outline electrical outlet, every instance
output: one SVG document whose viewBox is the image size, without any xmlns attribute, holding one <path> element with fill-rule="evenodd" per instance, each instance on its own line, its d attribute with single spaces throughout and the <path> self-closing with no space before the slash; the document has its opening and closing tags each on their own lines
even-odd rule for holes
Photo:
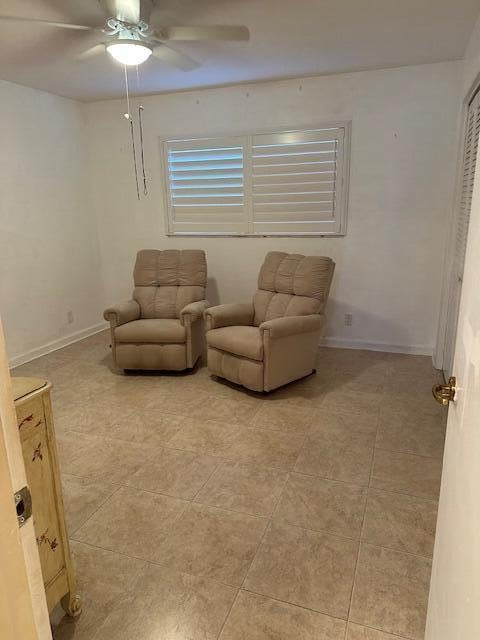
<svg viewBox="0 0 480 640">
<path fill-rule="evenodd" d="M 74 322 L 74 318 L 73 311 L 68 311 L 67 314 L 67 320 L 68 324 L 72 324 Z"/>
<path fill-rule="evenodd" d="M 344 316 L 344 325 L 347 326 L 352 326 L 353 322 L 353 315 L 350 313 L 346 313 Z"/>
</svg>

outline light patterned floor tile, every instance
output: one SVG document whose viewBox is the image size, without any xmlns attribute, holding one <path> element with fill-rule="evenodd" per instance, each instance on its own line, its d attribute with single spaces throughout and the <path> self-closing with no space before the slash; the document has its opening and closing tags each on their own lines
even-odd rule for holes
<svg viewBox="0 0 480 640">
<path fill-rule="evenodd" d="M 217 455 L 221 455 L 238 436 L 240 429 L 239 425 L 226 422 L 221 422 L 210 420 L 201 420 L 197 418 L 187 418 L 183 424 L 181 429 L 169 440 L 168 445 L 169 447 Z"/>
<path fill-rule="evenodd" d="M 305 437 L 300 434 L 291 434 L 273 430 L 266 430 L 254 428 L 242 428 L 233 440 L 222 452 L 222 456 L 229 459 L 254 463 L 261 465 L 275 467 L 286 470 L 292 469 L 297 459 Z"/>
<path fill-rule="evenodd" d="M 90 480 L 87 478 L 78 477 L 65 474 L 62 477 L 63 496 L 67 523 L 69 533 L 73 534 L 114 492 L 118 490 L 118 485 L 111 485 Z"/>
<path fill-rule="evenodd" d="M 128 479 L 126 484 L 143 490 L 161 493 L 180 498 L 192 500 L 214 472 L 220 463 L 219 459 L 194 452 L 163 448 L 158 450 L 153 459 L 149 461 Z"/>
<path fill-rule="evenodd" d="M 235 588 L 183 573 L 175 572 L 164 567 L 149 565 L 140 574 L 129 593 L 121 599 L 97 632 L 92 640 L 216 640 L 236 595 Z"/>
<path fill-rule="evenodd" d="M 378 630 L 351 623 L 349 623 L 345 640 L 406 640 L 397 635 L 388 634 Z"/>
<path fill-rule="evenodd" d="M 276 520 L 310 529 L 352 538 L 360 538 L 367 493 L 366 488 L 339 482 L 292 473 L 283 494 L 275 514 Z"/>
<path fill-rule="evenodd" d="M 343 621 L 312 611 L 245 591 L 240 591 L 222 632 L 219 640 L 344 640 L 345 625 Z"/>
<path fill-rule="evenodd" d="M 255 557 L 244 584 L 244 589 L 336 617 L 346 619 L 348 612 L 358 546 L 356 542 L 322 533 L 277 523 L 273 523 Z"/>
<path fill-rule="evenodd" d="M 269 403 L 262 406 L 256 414 L 252 422 L 252 427 L 262 428 L 266 428 L 293 434 L 305 434 L 311 425 L 315 417 L 315 411 L 310 408 L 288 405 L 290 404 Z"/>
<path fill-rule="evenodd" d="M 249 464 L 230 461 L 225 461 L 215 472 L 197 496 L 194 501 L 230 510 L 262 516 L 271 516 L 279 499 L 287 479 L 287 473 L 280 470 Z"/>
<path fill-rule="evenodd" d="M 380 415 L 376 446 L 380 448 L 438 458 L 442 458 L 445 438 L 445 424 L 436 416 L 415 411 L 407 411 L 395 412 L 383 411 Z"/>
<path fill-rule="evenodd" d="M 423 640 L 428 598 L 428 593 L 431 569 L 431 561 L 425 558 L 369 545 L 361 545 L 350 614 L 350 621 L 414 640 Z"/>
<path fill-rule="evenodd" d="M 191 503 L 167 538 L 159 542 L 156 558 L 157 562 L 170 568 L 236 586 L 241 585 L 255 554 L 266 527 L 268 520 L 248 515 L 222 510 Z"/>
<path fill-rule="evenodd" d="M 121 487 L 73 536 L 75 540 L 153 562 L 157 561 L 159 545 L 188 506 L 187 502 L 164 495 L 141 491 L 137 489 L 128 487 Z"/>
<path fill-rule="evenodd" d="M 54 620 L 53 640 L 92 640 L 93 636 L 121 598 L 131 589 L 140 573 L 147 565 L 144 561 L 72 541 L 71 547 L 76 568 L 77 584 L 77 592 L 81 597 L 83 606 L 81 615 L 75 619 L 63 614 L 59 608 L 57 613 L 59 619 Z"/>
<path fill-rule="evenodd" d="M 135 411 L 126 416 L 121 417 L 111 424 L 105 423 L 96 431 L 97 435 L 103 435 L 103 436 L 123 441 L 146 445 L 150 447 L 155 447 L 160 446 L 168 442 L 180 429 L 185 421 L 184 417 L 173 414 L 142 411 L 143 410 Z"/>
<path fill-rule="evenodd" d="M 439 493 L 442 468 L 442 460 L 409 454 L 376 449 L 374 459 L 371 482 L 371 487 L 437 500 Z"/>
<path fill-rule="evenodd" d="M 369 489 L 363 534 L 363 541 L 376 545 L 425 556 L 432 556 L 435 534 L 438 503 L 433 501 L 406 495 L 386 492 L 381 490 Z"/>
<path fill-rule="evenodd" d="M 59 449 L 60 467 L 63 472 L 110 484 L 121 483 L 125 481 L 147 461 L 155 453 L 146 446 L 70 431 L 64 434 L 57 435 L 57 442 Z"/>
<path fill-rule="evenodd" d="M 373 457 L 373 448 L 360 445 L 337 442 L 308 437 L 300 452 L 295 467 L 295 471 L 309 475 L 313 475 L 335 480 L 339 480 L 364 486 L 368 486 Z"/>
<path fill-rule="evenodd" d="M 382 400 L 382 394 L 378 393 L 349 390 L 344 390 L 340 388 L 336 388 L 326 394 L 322 406 L 324 410 L 329 412 L 333 411 L 338 412 L 347 411 L 351 413 L 357 413 L 365 416 L 369 415 L 375 417 L 378 415 L 380 404 Z"/>
<path fill-rule="evenodd" d="M 316 374 L 263 396 L 211 377 L 205 365 L 190 373 L 120 374 L 112 369 L 108 333 L 102 333 L 18 368 L 15 374 L 44 376 L 54 382 L 53 401 L 68 517 L 73 535 L 89 543 L 72 542 L 78 565 L 79 587 L 85 602 L 84 614 L 74 623 L 63 618 L 55 627 L 55 640 L 158 640 L 218 640 L 281 640 L 420 640 L 428 585 L 445 424 L 445 410 L 432 401 L 430 388 L 437 377 L 430 358 L 328 348 L 320 348 Z M 365 504 L 366 511 L 351 619 L 345 630 L 353 581 Z M 367 489 L 371 473 L 373 488 Z"/>
<path fill-rule="evenodd" d="M 378 424 L 377 417 L 344 411 L 340 412 L 328 411 L 320 408 L 315 414 L 309 433 L 310 439 L 335 443 L 342 443 L 356 446 L 369 447 L 374 447 Z"/>
</svg>

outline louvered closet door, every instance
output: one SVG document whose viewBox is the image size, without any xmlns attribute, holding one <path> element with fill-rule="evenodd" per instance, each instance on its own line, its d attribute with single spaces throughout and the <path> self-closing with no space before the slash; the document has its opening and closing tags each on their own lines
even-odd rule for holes
<svg viewBox="0 0 480 640">
<path fill-rule="evenodd" d="M 229 233 L 236 234 L 245 230 L 244 147 L 244 139 L 239 137 L 224 139 L 214 139 L 175 141 L 169 141 L 166 145 L 165 153 L 168 172 L 168 183 L 169 231 L 173 233 Z"/>
<path fill-rule="evenodd" d="M 344 129 L 339 126 L 329 129 L 287 132 L 253 136 L 251 153 L 253 230 L 255 234 L 296 233 L 337 233 L 341 231 L 345 195 L 343 187 L 345 176 L 344 157 Z"/>
<path fill-rule="evenodd" d="M 454 251 L 447 318 L 447 327 L 444 360 L 444 371 L 447 376 L 451 375 L 459 309 L 463 276 L 470 215 L 480 133 L 480 90 L 475 96 L 468 108 L 465 137 L 461 181 L 454 240 Z"/>
</svg>

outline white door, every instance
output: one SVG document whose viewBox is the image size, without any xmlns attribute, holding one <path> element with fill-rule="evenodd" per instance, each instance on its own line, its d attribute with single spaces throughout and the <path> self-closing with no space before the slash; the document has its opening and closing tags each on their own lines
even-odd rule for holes
<svg viewBox="0 0 480 640">
<path fill-rule="evenodd" d="M 457 389 L 454 402 L 450 404 L 449 410 L 443 472 L 427 621 L 426 640 L 480 640 L 480 166 L 477 160 L 477 170 L 474 184 L 461 299 L 458 319 L 453 366 L 453 372 L 457 380 Z"/>
<path fill-rule="evenodd" d="M 457 324 L 463 280 L 465 256 L 471 210 L 473 190 L 480 133 L 480 91 L 477 91 L 468 106 L 465 125 L 465 136 L 460 177 L 461 182 L 458 189 L 458 199 L 455 218 L 452 230 L 452 261 L 447 308 L 446 326 L 443 359 L 443 370 L 447 379 L 452 374 L 457 330 Z"/>
<path fill-rule="evenodd" d="M 42 576 L 32 517 L 20 528 L 17 521 L 17 514 L 14 501 L 14 494 L 27 485 L 16 418 L 2 328 L 0 320 L 0 639 L 5 640 L 52 640 Z"/>
</svg>

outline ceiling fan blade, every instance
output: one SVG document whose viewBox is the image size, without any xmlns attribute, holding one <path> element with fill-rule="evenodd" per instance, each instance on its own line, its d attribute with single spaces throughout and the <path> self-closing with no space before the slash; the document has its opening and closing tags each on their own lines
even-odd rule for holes
<svg viewBox="0 0 480 640">
<path fill-rule="evenodd" d="M 132 24 L 136 24 L 140 21 L 148 22 L 153 8 L 152 0 L 100 0 L 109 16 L 116 18 L 118 20 Z"/>
<path fill-rule="evenodd" d="M 199 67 L 201 65 L 189 57 L 162 44 L 161 44 L 154 47 L 153 54 L 157 59 L 183 71 L 190 71 Z"/>
<path fill-rule="evenodd" d="M 0 16 L 0 21 L 9 21 L 24 22 L 56 27 L 67 29 L 78 30 L 91 30 L 94 28 L 90 26 L 58 22 L 54 21 L 50 21 L 39 19 L 22 17 L 10 16 Z"/>
<path fill-rule="evenodd" d="M 84 51 L 75 57 L 75 61 L 82 62 L 87 61 L 91 59 L 106 52 L 105 45 L 101 43 L 102 44 L 97 44 Z"/>
<path fill-rule="evenodd" d="M 246 41 L 250 39 L 249 29 L 245 26 L 171 26 L 155 30 L 165 40 L 189 41 L 216 40 L 239 41 Z"/>
</svg>

